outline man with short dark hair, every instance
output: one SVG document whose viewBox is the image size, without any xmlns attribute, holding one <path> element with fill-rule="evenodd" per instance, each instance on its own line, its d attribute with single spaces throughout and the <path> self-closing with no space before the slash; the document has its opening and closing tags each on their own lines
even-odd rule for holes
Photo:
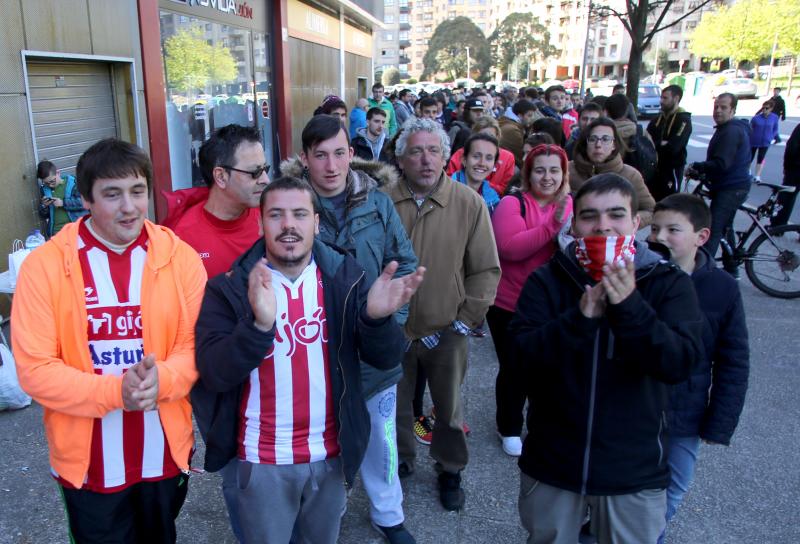
<svg viewBox="0 0 800 544">
<path fill-rule="evenodd" d="M 528 430 L 519 462 L 521 473 L 519 508 L 522 523 L 529 533 L 528 544 L 576 542 L 589 509 L 592 532 L 601 544 L 616 542 L 655 542 L 665 525 L 666 491 L 670 477 L 664 453 L 667 431 L 663 420 L 670 385 L 684 381 L 701 354 L 702 320 L 690 278 L 635 237 L 639 223 L 635 191 L 628 181 L 615 174 L 602 174 L 589 179 L 575 194 L 572 232 L 576 240 L 555 254 L 551 261 L 532 273 L 522 291 L 508 331 L 524 361 L 529 403 Z"/>
<path fill-rule="evenodd" d="M 680 190 L 687 154 L 687 145 L 692 132 L 691 113 L 679 107 L 683 92 L 682 88 L 677 85 L 669 85 L 662 90 L 660 103 L 661 109 L 659 115 L 648 124 L 647 130 L 655 145 L 658 157 L 656 175 L 648 187 L 654 198 L 657 202 L 663 198 Z"/>
<path fill-rule="evenodd" d="M 388 189 L 421 265 L 427 268 L 426 281 L 410 304 L 405 330 L 409 343 L 403 362 L 404 375 L 398 387 L 398 447 L 401 477 L 413 473 L 416 453 L 412 406 L 418 366 L 422 367 L 427 377 L 431 398 L 436 411 L 430 454 L 436 462 L 440 500 L 446 511 L 460 510 L 464 504 L 464 494 L 461 488 L 461 473 L 468 461 L 466 438 L 463 426 L 464 408 L 460 389 L 466 375 L 468 334 L 480 324 L 493 301 L 500 275 L 499 262 L 488 210 L 479 194 L 464 184 L 454 183 L 443 172 L 449 155 L 449 137 L 436 122 L 428 119 L 408 120 L 397 142 L 395 154 L 404 177 Z"/>
<path fill-rule="evenodd" d="M 351 142 L 355 155 L 363 159 L 371 161 L 378 161 L 388 163 L 390 159 L 386 151 L 388 140 L 385 129 L 386 115 L 384 110 L 377 107 L 372 107 L 367 113 L 367 126 L 357 132 L 357 136 Z"/>
<path fill-rule="evenodd" d="M 438 115 L 439 107 L 439 103 L 433 96 L 427 96 L 419 100 L 421 118 L 436 120 Z"/>
<path fill-rule="evenodd" d="M 534 104 L 526 99 L 520 99 L 515 103 L 511 109 L 511 116 L 508 112 L 499 120 L 500 134 L 499 142 L 501 148 L 508 150 L 514 155 L 516 167 L 521 168 L 523 159 L 523 145 L 529 129 L 535 120 L 542 117 Z"/>
<path fill-rule="evenodd" d="M 414 98 L 414 96 L 409 89 L 402 89 L 399 93 L 399 98 L 394 104 L 394 110 L 396 115 L 396 119 L 398 127 L 402 127 L 406 120 L 414 115 L 414 111 L 412 103 Z"/>
<path fill-rule="evenodd" d="M 637 123 L 638 121 L 635 109 L 632 104 L 628 99 L 625 115 L 632 123 Z M 625 87 L 623 84 L 615 84 L 612 90 L 612 95 L 619 95 L 626 96 Z"/>
<path fill-rule="evenodd" d="M 541 108 L 541 112 L 546 116 L 559 120 L 561 122 L 565 140 L 570 134 L 572 126 L 578 121 L 578 114 L 569 104 L 566 89 L 561 85 L 554 85 L 547 88 L 544 94 L 545 106 Z"/>
<path fill-rule="evenodd" d="M 207 277 L 197 253 L 168 229 L 147 220 L 152 174 L 151 160 L 139 146 L 116 139 L 105 139 L 92 145 L 78 160 L 76 175 L 80 194 L 90 214 L 64 226 L 59 233 L 27 257 L 19 275 L 12 312 L 12 341 L 20 384 L 25 391 L 44 407 L 44 422 L 50 454 L 50 468 L 66 508 L 70 542 L 176 542 L 175 521 L 186 497 L 193 436 L 189 391 L 196 379 L 194 329 Z"/>
<path fill-rule="evenodd" d="M 704 247 L 714 258 L 724 235 L 732 249 L 735 245 L 735 236 L 733 232 L 733 223 L 738 207 L 746 201 L 752 181 L 749 171 L 751 157 L 750 152 L 750 139 L 751 131 L 749 122 L 734 118 L 738 101 L 737 97 L 730 93 L 722 93 L 714 101 L 713 119 L 716 124 L 714 134 L 709 142 L 706 161 L 693 163 L 687 168 L 686 175 L 693 178 L 704 177 L 710 189 L 712 221 L 710 236 Z M 733 277 L 738 277 L 739 272 L 736 263 L 723 253 L 723 266 Z"/>
<path fill-rule="evenodd" d="M 586 129 L 590 123 L 603 115 L 602 108 L 594 102 L 589 102 L 584 105 L 580 112 L 578 124 L 573 127 L 570 137 L 565 145 L 565 150 L 571 161 L 572 158 L 572 152 L 575 145 L 580 137 L 582 131 Z"/>
<path fill-rule="evenodd" d="M 168 195 L 168 216 L 164 223 L 199 253 L 210 277 L 226 272 L 236 257 L 253 243 L 260 235 L 258 204 L 261 193 L 269 181 L 268 173 L 270 168 L 265 156 L 259 131 L 255 128 L 232 124 L 216 130 L 202 145 L 199 152 L 199 163 L 207 188 L 196 188 L 177 191 Z"/>
<path fill-rule="evenodd" d="M 206 469 L 214 472 L 236 459 L 239 514 L 245 542 L 289 542 L 293 536 L 299 542 L 335 544 L 347 494 L 362 460 L 370 434 L 369 420 L 360 385 L 360 360 L 384 370 L 398 363 L 405 340 L 392 315 L 409 301 L 422 280 L 424 269 L 394 280 L 398 262 L 390 262 L 369 287 L 362 267 L 347 252 L 316 239 L 319 223 L 315 192 L 305 180 L 283 176 L 267 186 L 260 200 L 264 235 L 234 263 L 231 272 L 209 281 L 197 325 L 197 363 L 201 382 L 218 396 L 210 407 L 212 426 L 207 436 Z"/>
<path fill-rule="evenodd" d="M 378 107 L 382 109 L 386 112 L 387 124 L 386 122 L 387 132 L 387 137 L 391 138 L 395 134 L 398 129 L 398 127 L 393 104 L 384 96 L 384 87 L 380 82 L 376 82 L 372 87 L 372 97 L 368 99 L 369 108 Z"/>
</svg>

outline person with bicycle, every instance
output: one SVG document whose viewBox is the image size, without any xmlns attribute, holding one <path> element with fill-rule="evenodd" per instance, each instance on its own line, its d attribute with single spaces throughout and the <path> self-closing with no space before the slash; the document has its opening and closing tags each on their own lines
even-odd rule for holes
<svg viewBox="0 0 800 544">
<path fill-rule="evenodd" d="M 667 524 L 673 518 L 692 482 L 700 443 L 729 446 L 744 405 L 749 375 L 749 349 L 744 307 L 737 282 L 717 267 L 713 259 L 702 246 L 709 236 L 711 220 L 710 210 L 702 198 L 696 195 L 678 193 L 664 198 L 656 206 L 648 242 L 661 244 L 669 249 L 672 261 L 691 277 L 706 327 L 703 337 L 705 355 L 692 369 L 690 379 L 671 388 L 667 423 L 671 433 L 666 453 L 671 475 L 667 491 Z"/>
<path fill-rule="evenodd" d="M 709 143 L 706 161 L 691 163 L 686 171 L 686 177 L 697 179 L 703 178 L 709 186 L 711 201 L 710 207 L 712 216 L 709 239 L 704 246 L 713 259 L 724 235 L 731 247 L 735 246 L 733 223 L 737 209 L 746 201 L 752 181 L 749 171 L 751 146 L 750 141 L 751 131 L 747 121 L 736 119 L 735 115 L 738 99 L 732 93 L 722 93 L 715 99 L 713 117 L 716 124 L 715 132 Z M 738 266 L 727 255 L 723 254 L 723 264 L 725 271 L 738 278 Z"/>
</svg>

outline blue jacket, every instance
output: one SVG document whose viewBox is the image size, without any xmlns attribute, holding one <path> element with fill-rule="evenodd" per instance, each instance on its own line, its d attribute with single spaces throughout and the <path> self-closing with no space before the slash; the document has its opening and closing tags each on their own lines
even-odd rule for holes
<svg viewBox="0 0 800 544">
<path fill-rule="evenodd" d="M 749 173 L 751 158 L 751 131 L 748 121 L 735 118 L 728 122 L 717 126 L 707 148 L 707 161 L 694 163 L 694 168 L 706 176 L 710 184 L 712 193 L 721 190 L 746 189 L 751 186 L 751 177 Z"/>
<path fill-rule="evenodd" d="M 362 160 L 353 158 L 348 178 L 345 225 L 340 231 L 332 205 L 327 199 L 322 198 L 318 239 L 348 251 L 365 270 L 367 286 L 372 285 L 387 264 L 393 260 L 398 262 L 397 278 L 414 272 L 417 266 L 417 258 L 407 234 L 390 198 L 378 189 L 382 186 L 397 182 L 397 173 L 393 167 L 379 162 Z M 402 379 L 402 352 L 389 368 L 380 370 L 368 365 L 362 365 L 362 387 L 366 400 Z M 303 166 L 297 158 L 285 160 L 281 165 L 281 173 L 302 178 Z M 401 326 L 407 321 L 408 309 L 406 305 L 394 315 L 396 320 Z"/>
<path fill-rule="evenodd" d="M 752 132 L 751 137 L 751 147 L 769 147 L 773 141 L 779 134 L 779 117 L 774 113 L 770 113 L 767 117 L 757 113 L 751 120 L 750 124 Z"/>
<path fill-rule="evenodd" d="M 691 277 L 693 282 L 704 321 L 702 334 L 705 354 L 693 368 L 689 380 L 673 387 L 670 395 L 669 424 L 670 434 L 676 436 L 697 436 L 714 443 L 729 445 L 744 405 L 749 373 L 749 357 L 748 334 L 742 300 L 737 282 L 727 273 L 718 268 L 702 247 L 696 256 L 696 267 Z"/>
<path fill-rule="evenodd" d="M 255 328 L 248 293 L 247 281 L 250 270 L 265 253 L 265 243 L 262 237 L 233 264 L 230 272 L 212 278 L 208 283 L 196 327 L 196 360 L 199 378 L 192 391 L 191 398 L 196 421 L 206 443 L 205 469 L 212 472 L 222 469 L 237 453 L 238 421 L 242 392 L 252 370 L 258 367 L 272 347 L 276 329 L 265 333 Z M 378 321 L 368 318 L 365 307 L 368 287 L 363 269 L 347 254 L 316 239 L 313 248 L 313 257 L 322 274 L 328 334 L 329 374 L 344 476 L 347 486 L 351 485 L 363 458 L 370 435 L 369 417 L 362 392 L 359 359 L 384 369 L 402 356 L 405 341 L 402 331 L 392 316 Z"/>
<path fill-rule="evenodd" d="M 63 207 L 71 222 L 75 221 L 89 212 L 83 206 L 75 177 L 71 175 L 62 175 L 62 179 L 66 183 L 65 194 L 63 201 Z M 40 203 L 39 206 L 39 214 L 43 219 L 47 219 L 47 239 L 53 236 L 55 206 L 51 204 L 46 206 Z M 42 197 L 52 198 L 53 193 L 52 189 L 46 185 L 42 185 Z"/>
<path fill-rule="evenodd" d="M 350 121 L 350 125 L 349 132 L 351 140 L 357 136 L 357 129 L 363 128 L 367 126 L 366 111 L 358 107 L 354 107 L 351 111 L 349 119 Z"/>
<path fill-rule="evenodd" d="M 494 188 L 485 180 L 481 183 L 481 189 L 480 193 L 487 207 L 490 214 L 491 215 L 500 202 L 500 197 Z M 454 181 L 467 185 L 466 175 L 463 169 L 461 169 L 453 173 L 451 177 Z"/>
</svg>

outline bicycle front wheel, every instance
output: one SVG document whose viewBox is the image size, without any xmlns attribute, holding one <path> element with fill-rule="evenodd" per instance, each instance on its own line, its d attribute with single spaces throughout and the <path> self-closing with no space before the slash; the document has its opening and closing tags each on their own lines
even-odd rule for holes
<svg viewBox="0 0 800 544">
<path fill-rule="evenodd" d="M 800 225 L 787 225 L 769 228 L 772 240 L 763 233 L 750 245 L 744 258 L 746 274 L 755 287 L 767 294 L 774 297 L 788 299 L 800 297 Z"/>
</svg>

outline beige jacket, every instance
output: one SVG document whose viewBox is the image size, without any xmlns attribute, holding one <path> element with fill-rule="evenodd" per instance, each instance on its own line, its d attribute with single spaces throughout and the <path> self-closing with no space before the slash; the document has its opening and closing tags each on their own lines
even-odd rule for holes
<svg viewBox="0 0 800 544">
<path fill-rule="evenodd" d="M 405 328 L 406 335 L 414 340 L 448 327 L 456 319 L 473 328 L 481 323 L 489 306 L 493 304 L 500 275 L 499 261 L 492 226 L 487 208 L 479 194 L 465 185 L 451 181 L 443 172 L 435 188 L 419 208 L 404 178 L 386 189 L 407 231 L 420 265 L 426 267 L 425 279 L 410 302 L 408 319 Z"/>
<path fill-rule="evenodd" d="M 620 154 L 618 153 L 604 163 L 594 164 L 579 153 L 575 153 L 574 158 L 569 164 L 569 180 L 571 191 L 574 195 L 588 179 L 595 175 L 605 173 L 613 173 L 618 174 L 629 181 L 632 185 L 637 195 L 638 205 L 638 210 L 641 220 L 639 228 L 647 227 L 652 221 L 653 212 L 655 201 L 648 189 L 640 173 L 634 168 L 624 163 Z"/>
</svg>

